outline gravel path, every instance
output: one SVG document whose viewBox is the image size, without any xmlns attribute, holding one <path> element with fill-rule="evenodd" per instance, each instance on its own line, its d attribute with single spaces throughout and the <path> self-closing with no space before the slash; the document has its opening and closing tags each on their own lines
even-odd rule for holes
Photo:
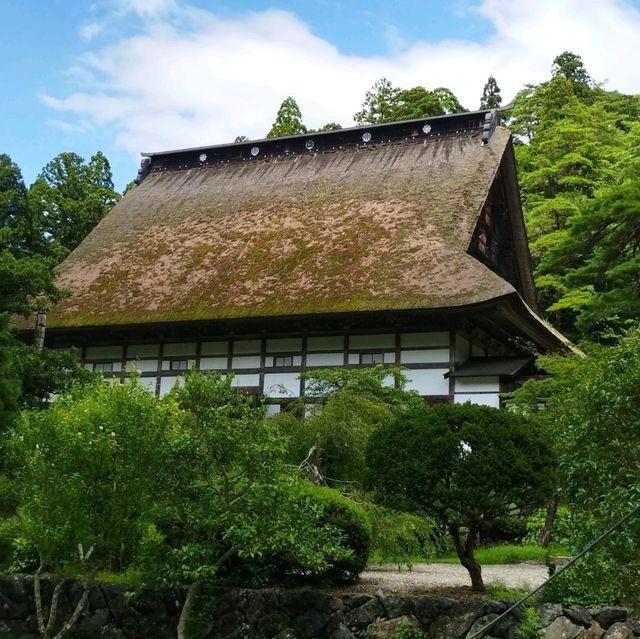
<svg viewBox="0 0 640 639">
<path fill-rule="evenodd" d="M 399 571 L 397 564 L 371 564 L 360 576 L 359 589 L 373 592 L 380 589 L 386 592 L 397 592 L 426 591 L 470 586 L 470 578 L 465 568 L 456 564 L 414 564 L 410 572 L 404 564 Z M 484 583 L 503 582 L 507 588 L 524 587 L 536 587 L 545 581 L 548 576 L 548 567 L 532 562 L 525 562 L 516 564 L 488 565 L 482 567 Z"/>
</svg>

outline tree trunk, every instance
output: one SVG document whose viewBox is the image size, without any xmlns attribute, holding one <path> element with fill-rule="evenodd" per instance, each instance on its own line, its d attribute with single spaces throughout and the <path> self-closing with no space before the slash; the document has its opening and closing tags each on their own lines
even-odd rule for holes
<svg viewBox="0 0 640 639">
<path fill-rule="evenodd" d="M 548 504 L 545 521 L 538 534 L 538 544 L 542 547 L 548 547 L 550 542 L 552 530 L 555 520 L 559 503 L 559 496 L 556 492 L 551 498 Z"/>
<path fill-rule="evenodd" d="M 481 565 L 476 562 L 474 555 L 474 550 L 475 536 L 477 531 L 470 527 L 463 541 L 461 536 L 459 526 L 455 525 L 450 525 L 449 531 L 453 539 L 456 552 L 461 563 L 468 571 L 471 579 L 472 586 L 472 590 L 476 592 L 484 592 L 485 588 L 482 576 L 482 570 Z"/>
<path fill-rule="evenodd" d="M 181 612 L 177 629 L 177 639 L 189 639 L 189 626 L 191 621 L 192 613 L 195 601 L 199 593 L 201 586 L 201 582 L 195 581 L 190 586 Z"/>
</svg>

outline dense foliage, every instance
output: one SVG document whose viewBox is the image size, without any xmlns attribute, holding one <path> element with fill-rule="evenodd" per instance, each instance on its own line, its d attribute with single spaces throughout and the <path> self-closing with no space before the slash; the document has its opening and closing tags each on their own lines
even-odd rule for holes
<svg viewBox="0 0 640 639">
<path fill-rule="evenodd" d="M 473 556 L 477 534 L 496 519 L 513 514 L 521 507 L 543 503 L 550 493 L 550 452 L 535 426 L 519 415 L 482 406 L 440 404 L 430 408 L 423 406 L 401 415 L 392 423 L 382 427 L 371 435 L 366 452 L 369 481 L 382 503 L 408 510 L 422 512 L 433 517 L 449 531 L 461 562 L 470 573 L 474 589 L 483 590 L 481 568 Z"/>
<path fill-rule="evenodd" d="M 315 402 L 307 411 L 305 418 L 298 423 L 297 433 L 298 453 L 304 453 L 298 460 L 300 462 L 312 446 L 317 447 L 321 474 L 329 484 L 360 486 L 364 479 L 366 466 L 364 450 L 369 436 L 380 426 L 392 420 L 397 413 L 409 404 L 423 402 L 417 394 L 403 391 L 404 378 L 399 369 L 379 365 L 365 369 L 331 369 L 306 372 L 303 376 L 305 380 L 305 395 Z"/>
<path fill-rule="evenodd" d="M 76 153 L 62 153 L 47 164 L 34 184 L 26 188 L 19 168 L 7 154 L 0 154 L 0 432 L 15 419 L 20 406 L 41 406 L 51 394 L 69 388 L 75 379 L 86 379 L 88 373 L 80 370 L 73 353 L 38 350 L 18 342 L 10 329 L 10 316 L 28 316 L 37 310 L 46 310 L 47 305 L 60 299 L 65 293 L 53 284 L 53 267 L 84 237 L 119 198 L 113 187 L 109 163 L 104 155 L 98 151 L 87 165 Z"/>
<path fill-rule="evenodd" d="M 170 399 L 176 402 L 183 424 L 175 466 L 179 473 L 176 480 L 180 490 L 165 494 L 154 536 L 147 551 L 151 559 L 147 563 L 155 573 L 172 581 L 214 579 L 230 560 L 286 554 L 297 566 L 320 571 L 330 566 L 332 558 L 344 558 L 350 554 L 342 550 L 338 529 L 319 520 L 323 513 L 322 505 L 300 498 L 295 485 L 297 478 L 284 463 L 286 441 L 270 421 L 264 419 L 264 409 L 253 406 L 251 397 L 236 393 L 231 387 L 231 379 L 213 375 L 190 374 L 183 387 L 174 389 Z"/>
<path fill-rule="evenodd" d="M 93 546 L 91 566 L 112 570 L 124 569 L 132 561 L 152 516 L 157 494 L 169 491 L 170 452 L 178 423 L 168 404 L 159 401 L 133 380 L 122 385 L 99 382 L 79 388 L 55 401 L 47 411 L 25 411 L 11 435 L 8 448 L 19 501 L 18 517 L 20 534 L 16 542 L 24 562 L 37 556 L 38 563 L 50 569 L 62 570 L 69 566 L 78 567 L 78 543 L 87 551 Z"/>
<path fill-rule="evenodd" d="M 383 123 L 460 112 L 465 110 L 456 97 L 449 89 L 441 87 L 432 90 L 428 90 L 421 86 L 405 89 L 394 87 L 388 79 L 381 77 L 366 94 L 362 105 L 362 109 L 354 115 L 355 122 L 359 125 Z"/>
<path fill-rule="evenodd" d="M 573 338 L 605 342 L 639 316 L 640 308 L 637 256 L 639 229 L 640 176 L 638 158 L 638 136 L 640 132 L 640 96 L 607 91 L 592 81 L 579 56 L 566 51 L 555 59 L 550 81 L 525 87 L 516 97 L 508 114 L 508 125 L 519 138 L 516 153 L 524 209 L 540 303 L 550 321 Z"/>
<path fill-rule="evenodd" d="M 528 382 L 516 395 L 515 400 L 519 408 L 534 415 L 550 435 L 559 461 L 559 483 L 568 512 L 565 525 L 572 552 L 579 551 L 619 518 L 640 504 L 640 478 L 637 461 L 640 455 L 640 397 L 637 390 L 640 383 L 640 332 L 635 329 L 620 340 L 618 345 L 598 348 L 585 359 L 568 359 L 557 356 L 542 357 L 540 364 L 552 374 L 549 379 Z M 554 588 L 555 596 L 585 603 L 611 603 L 636 598 L 640 590 L 637 567 L 640 562 L 640 514 L 636 516 L 568 572 Z M 537 410 L 542 399 L 545 405 L 544 410 Z"/>
</svg>

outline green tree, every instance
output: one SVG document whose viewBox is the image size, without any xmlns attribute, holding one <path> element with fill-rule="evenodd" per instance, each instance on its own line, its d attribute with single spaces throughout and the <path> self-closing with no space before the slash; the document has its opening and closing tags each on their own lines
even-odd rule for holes
<svg viewBox="0 0 640 639">
<path fill-rule="evenodd" d="M 547 356 L 539 359 L 538 365 L 550 374 L 546 379 L 528 382 L 515 393 L 515 402 L 519 409 L 535 416 L 543 425 L 556 451 L 563 500 L 569 511 L 568 533 L 571 550 L 577 553 L 613 523 L 640 503 L 640 478 L 637 461 L 640 454 L 640 397 L 637 390 L 640 379 L 640 331 L 636 328 L 630 331 L 613 346 L 597 347 L 585 358 Z M 640 561 L 640 516 L 636 515 L 622 528 L 609 537 L 561 577 L 562 584 L 556 592 L 569 602 L 574 601 L 589 605 L 624 602 L 637 605 L 640 581 L 636 567 Z"/>
<path fill-rule="evenodd" d="M 480 104 L 480 109 L 490 109 L 497 108 L 501 105 L 502 99 L 500 93 L 500 89 L 494 76 L 490 75 L 484 86 Z"/>
<path fill-rule="evenodd" d="M 279 108 L 274 122 L 266 137 L 269 138 L 302 134 L 307 132 L 307 128 L 302 122 L 302 115 L 299 107 L 296 101 L 291 97 L 286 97 Z"/>
<path fill-rule="evenodd" d="M 20 169 L 7 154 L 0 154 L 0 248 L 16 248 L 16 236 L 19 232 L 19 227 L 25 212 L 26 198 L 26 190 Z"/>
<path fill-rule="evenodd" d="M 438 87 L 432 91 L 439 101 L 442 110 L 442 114 L 449 114 L 463 112 L 467 110 L 460 104 L 460 102 L 451 90 L 445 87 Z"/>
<path fill-rule="evenodd" d="M 87 164 L 81 156 L 71 152 L 62 152 L 47 164 L 29 190 L 30 206 L 43 222 L 45 232 L 49 238 L 68 250 L 73 250 L 120 198 L 119 194 L 114 190 L 110 166 L 106 157 L 100 151 L 93 155 Z"/>
<path fill-rule="evenodd" d="M 354 119 L 358 125 L 381 123 L 413 119 L 464 111 L 455 95 L 447 88 L 437 88 L 431 91 L 420 86 L 409 89 L 402 89 L 394 87 L 388 79 L 382 78 L 367 92 L 360 111 L 354 115 Z"/>
<path fill-rule="evenodd" d="M 405 378 L 398 369 L 379 366 L 356 370 L 342 369 L 311 370 L 303 374 L 305 382 L 305 397 L 300 401 L 313 403 L 305 418 L 289 423 L 288 433 L 292 438 L 294 445 L 292 462 L 298 464 L 304 460 L 311 448 L 315 446 L 316 454 L 313 460 L 325 481 L 331 485 L 347 482 L 353 486 L 363 484 L 366 466 L 364 453 L 367 439 L 378 427 L 392 420 L 397 413 L 411 403 L 418 403 L 422 401 L 417 394 L 404 391 L 402 387 Z"/>
<path fill-rule="evenodd" d="M 591 90 L 594 83 L 585 66 L 580 56 L 570 51 L 565 51 L 554 59 L 552 66 L 552 76 L 555 77 L 561 75 L 569 81 L 573 86 L 575 93 L 582 98 L 588 98 L 592 95 Z"/>
<path fill-rule="evenodd" d="M 370 437 L 366 453 L 370 483 L 383 504 L 406 510 L 417 510 L 433 517 L 449 531 L 461 563 L 469 572 L 474 590 L 484 591 L 481 567 L 474 558 L 476 535 L 496 519 L 508 516 L 522 507 L 544 502 L 551 492 L 551 454 L 535 426 L 520 415 L 483 406 L 439 404 L 431 408 L 423 406 L 398 417 L 394 422 L 375 431 Z"/>
<path fill-rule="evenodd" d="M 581 101 L 574 91 L 574 85 L 562 74 L 557 74 L 552 80 L 537 87 L 529 87 L 517 97 L 510 115 L 512 125 L 528 143 L 516 145 L 524 209 L 540 304 L 556 327 L 575 337 L 584 336 L 586 324 L 576 325 L 583 308 L 589 302 L 594 285 L 603 290 L 603 282 L 597 283 L 594 277 L 572 277 L 572 270 L 580 267 L 584 259 L 575 249 L 572 227 L 585 227 L 583 218 L 592 210 L 593 204 L 611 185 L 619 182 L 628 142 L 631 138 L 631 124 L 619 125 L 621 115 L 611 112 L 599 98 L 590 104 Z M 562 248 L 570 245 L 573 252 L 570 261 L 563 261 L 559 254 L 570 255 Z M 593 247 L 596 252 L 600 252 L 599 235 Z"/>
<path fill-rule="evenodd" d="M 640 316 L 640 291 L 637 284 L 640 271 L 638 252 L 640 233 L 640 154 L 637 147 L 640 142 L 640 123 L 631 123 L 625 142 L 623 159 L 616 164 L 616 180 L 611 186 L 601 188 L 595 198 L 586 203 L 567 221 L 566 232 L 541 263 L 540 270 L 544 273 L 562 273 L 562 282 L 568 292 L 555 304 L 555 308 L 570 305 L 576 312 L 576 326 L 581 333 L 602 341 L 610 340 L 612 335 L 629 325 Z"/>
<path fill-rule="evenodd" d="M 135 555 L 151 521 L 157 495 L 175 489 L 169 482 L 171 442 L 177 435 L 176 411 L 170 403 L 159 401 L 133 379 L 122 385 L 97 380 L 93 385 L 75 389 L 69 394 L 56 400 L 48 411 L 25 412 L 11 434 L 8 448 L 19 498 L 17 548 L 25 560 L 37 559 L 34 586 L 41 636 L 48 637 L 56 621 L 53 614 L 47 623 L 44 619 L 40 588 L 40 573 L 46 569 L 59 576 L 85 574 L 84 593 L 69 623 L 73 626 L 87 601 L 90 581 L 99 569 L 118 570 L 128 566 Z M 53 611 L 60 594 L 62 581 L 57 581 L 50 607 Z"/>
<path fill-rule="evenodd" d="M 386 78 L 382 78 L 375 82 L 372 88 L 367 91 L 362 105 L 362 109 L 354 115 L 354 120 L 358 125 L 371 124 L 393 121 L 392 111 L 393 105 L 396 100 L 398 89 L 394 87 L 390 81 Z"/>
<path fill-rule="evenodd" d="M 154 575 L 173 582 L 192 584 L 182 612 L 177 636 L 183 637 L 192 621 L 193 607 L 203 584 L 218 579 L 222 570 L 233 560 L 249 560 L 253 557 L 289 554 L 302 569 L 319 570 L 328 567 L 332 561 L 348 557 L 350 553 L 341 546 L 341 535 L 335 527 L 321 522 L 322 508 L 308 500 L 300 500 L 295 488 L 296 479 L 284 462 L 286 441 L 270 421 L 264 419 L 264 408 L 254 407 L 251 397 L 234 392 L 229 377 L 191 373 L 186 378 L 183 388 L 174 388 L 169 400 L 176 403 L 182 414 L 183 426 L 175 461 L 171 464 L 176 488 L 161 500 L 157 530 L 150 538 L 146 564 Z"/>
<path fill-rule="evenodd" d="M 328 122 L 320 127 L 318 130 L 319 132 L 326 131 L 339 130 L 343 128 L 341 124 L 334 122 Z"/>
<path fill-rule="evenodd" d="M 16 412 L 20 404 L 21 389 L 21 376 L 15 365 L 16 355 L 15 351 L 20 347 L 10 329 L 10 320 L 12 315 L 27 315 L 39 308 L 44 308 L 48 302 L 59 300 L 63 293 L 53 285 L 52 260 L 38 256 L 16 257 L 10 250 L 4 249 L 0 251 L 0 374 L 0 432 L 6 429 L 16 416 Z"/>
</svg>

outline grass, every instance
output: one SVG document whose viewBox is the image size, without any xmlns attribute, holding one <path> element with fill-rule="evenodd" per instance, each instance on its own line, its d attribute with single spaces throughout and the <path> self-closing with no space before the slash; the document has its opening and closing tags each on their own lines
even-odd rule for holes
<svg viewBox="0 0 640 639">
<path fill-rule="evenodd" d="M 147 583 L 142 573 L 135 570 L 131 569 L 123 572 L 118 572 L 102 571 L 97 573 L 96 578 L 97 581 L 115 584 L 122 584 L 134 587 L 142 586 Z"/>
<path fill-rule="evenodd" d="M 478 548 L 474 553 L 477 561 L 482 565 L 488 565 L 517 563 L 525 561 L 537 561 L 543 564 L 550 550 L 534 545 L 515 545 L 505 544 Z M 459 560 L 454 551 L 438 556 L 430 560 L 431 563 L 459 563 Z"/>
<path fill-rule="evenodd" d="M 490 600 L 500 600 L 515 601 L 519 600 L 529 593 L 532 589 L 528 584 L 514 588 L 508 588 L 502 581 L 491 582 L 485 583 L 485 592 L 483 595 L 484 598 Z"/>
<path fill-rule="evenodd" d="M 542 548 L 536 545 L 501 544 L 493 546 L 480 547 L 475 550 L 475 558 L 482 565 L 491 565 L 517 563 L 527 561 L 536 561 L 544 564 L 548 556 L 563 556 L 568 554 L 567 550 L 559 545 L 553 544 L 548 548 Z M 454 550 L 434 556 L 415 556 L 411 555 L 395 556 L 385 556 L 379 553 L 373 553 L 369 559 L 370 563 L 393 563 L 402 564 L 431 563 L 441 563 L 458 564 L 459 560 Z"/>
</svg>

